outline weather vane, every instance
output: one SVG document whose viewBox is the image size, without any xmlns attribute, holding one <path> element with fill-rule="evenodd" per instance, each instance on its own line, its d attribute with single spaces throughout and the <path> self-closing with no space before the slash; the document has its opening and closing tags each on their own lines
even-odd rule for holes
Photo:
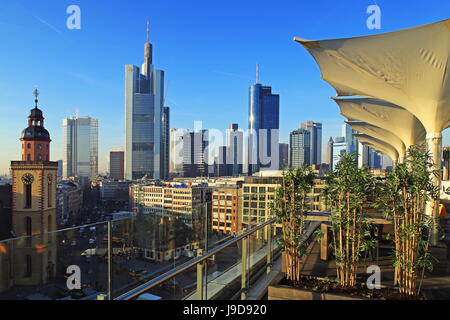
<svg viewBox="0 0 450 320">
<path fill-rule="evenodd" d="M 33 90 L 33 94 L 35 97 L 35 106 L 37 109 L 38 97 L 40 93 L 38 89 L 36 87 L 34 91 Z"/>
</svg>

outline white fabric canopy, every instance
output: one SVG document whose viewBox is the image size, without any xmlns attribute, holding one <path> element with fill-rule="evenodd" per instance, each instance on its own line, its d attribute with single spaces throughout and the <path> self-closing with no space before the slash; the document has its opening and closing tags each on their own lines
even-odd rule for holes
<svg viewBox="0 0 450 320">
<path fill-rule="evenodd" d="M 423 144 L 425 141 L 426 132 L 421 122 L 415 116 L 405 109 L 393 104 L 381 100 L 370 98 L 350 98 L 346 99 L 340 98 L 333 98 L 340 108 L 341 114 L 350 120 L 357 120 L 362 121 L 388 131 L 399 137 L 407 148 L 412 145 Z"/>
<path fill-rule="evenodd" d="M 346 121 L 354 130 L 374 138 L 385 142 L 392 146 L 397 152 L 399 156 L 402 160 L 405 156 L 406 150 L 404 143 L 395 135 L 389 131 L 383 129 L 369 124 L 361 121 Z"/>
<path fill-rule="evenodd" d="M 293 38 L 305 47 L 313 56 L 319 65 L 321 70 L 323 79 L 328 82 L 336 89 L 338 96 L 348 96 L 352 95 L 379 98 L 400 106 L 408 110 L 422 122 L 428 133 L 440 133 L 445 127 L 450 119 L 450 82 L 448 76 L 450 45 L 450 19 L 435 23 L 388 33 L 352 38 L 313 41 L 297 38 Z"/>
<path fill-rule="evenodd" d="M 373 148 L 373 149 L 386 155 L 390 157 L 394 162 L 398 162 L 399 155 L 396 149 L 387 143 L 378 139 L 369 136 L 365 134 L 355 134 L 357 140 L 363 144 Z"/>
</svg>

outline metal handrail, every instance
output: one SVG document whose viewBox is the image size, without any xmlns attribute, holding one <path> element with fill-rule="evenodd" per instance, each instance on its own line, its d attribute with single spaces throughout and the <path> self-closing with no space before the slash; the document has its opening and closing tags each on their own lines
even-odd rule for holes
<svg viewBox="0 0 450 320">
<path fill-rule="evenodd" d="M 203 255 L 188 261 L 185 263 L 155 278 L 116 298 L 113 300 L 129 300 L 160 284 L 168 280 L 206 260 L 224 249 L 263 228 L 268 225 L 272 224 L 276 222 L 276 218 L 271 218 L 265 222 L 233 238 L 209 251 Z"/>
</svg>

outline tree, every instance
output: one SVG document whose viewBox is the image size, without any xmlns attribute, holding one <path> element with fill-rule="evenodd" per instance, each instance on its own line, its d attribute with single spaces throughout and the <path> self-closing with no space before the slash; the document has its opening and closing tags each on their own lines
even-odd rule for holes
<svg viewBox="0 0 450 320">
<path fill-rule="evenodd" d="M 368 197 L 374 192 L 374 180 L 367 168 L 358 168 L 355 164 L 355 153 L 349 154 L 346 153 L 341 155 L 334 171 L 328 174 L 326 179 L 327 183 L 324 193 L 327 203 L 331 208 L 332 213 L 331 216 L 333 239 L 332 245 L 334 256 L 336 261 L 337 277 L 339 284 L 343 286 L 355 286 L 357 278 L 357 269 L 359 260 L 361 253 L 376 245 L 376 240 L 370 237 L 371 224 L 366 221 L 363 211 L 367 203 Z"/>
<path fill-rule="evenodd" d="M 314 184 L 315 175 L 310 167 L 302 167 L 297 169 L 291 169 L 283 172 L 282 185 L 276 190 L 274 202 L 271 205 L 271 209 L 277 218 L 278 222 L 282 225 L 282 246 L 286 255 L 287 269 L 286 279 L 295 281 L 299 280 L 301 275 L 301 265 L 300 261 L 301 257 L 306 251 L 306 245 L 303 238 L 305 226 L 304 220 L 307 209 L 308 199 L 307 195 L 311 190 Z"/>
<path fill-rule="evenodd" d="M 418 293 L 420 289 L 417 282 L 419 273 L 422 272 L 422 277 L 425 269 L 432 270 L 431 256 L 429 252 L 429 237 L 435 224 L 431 218 L 425 215 L 425 209 L 427 201 L 439 199 L 439 188 L 433 185 L 432 176 L 439 174 L 433 169 L 433 164 L 429 153 L 419 146 L 413 146 L 408 149 L 405 163 L 398 164 L 386 178 L 385 182 L 378 186 L 377 206 L 382 209 L 386 217 L 393 219 L 395 250 L 393 259 L 395 270 L 394 285 L 398 285 L 401 293 L 412 295 Z M 428 237 L 424 234 L 428 230 Z"/>
</svg>

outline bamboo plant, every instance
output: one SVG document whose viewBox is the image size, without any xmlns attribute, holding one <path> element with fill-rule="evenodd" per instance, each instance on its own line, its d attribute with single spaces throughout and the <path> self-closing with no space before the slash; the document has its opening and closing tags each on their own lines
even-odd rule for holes
<svg viewBox="0 0 450 320">
<path fill-rule="evenodd" d="M 362 253 L 375 245 L 376 240 L 370 237 L 370 232 L 371 224 L 366 221 L 363 213 L 369 197 L 374 192 L 374 180 L 369 171 L 365 168 L 358 168 L 355 162 L 356 153 L 348 154 L 346 153 L 341 155 L 334 171 L 328 174 L 327 179 L 327 187 L 324 191 L 325 198 L 332 211 L 331 217 L 333 240 L 331 244 L 336 263 L 337 281 L 341 286 L 350 287 L 355 286 L 357 282 L 358 264 Z"/>
<path fill-rule="evenodd" d="M 427 201 L 438 198 L 439 190 L 432 182 L 432 176 L 438 173 L 432 170 L 432 163 L 430 155 L 422 147 L 414 146 L 408 149 L 406 160 L 404 163 L 396 165 L 394 169 L 386 178 L 385 182 L 378 187 L 378 205 L 387 217 L 393 219 L 395 251 L 393 255 L 394 275 L 394 285 L 398 286 L 400 292 L 410 295 L 419 294 L 420 288 L 418 281 L 425 269 L 432 270 L 432 263 L 429 251 L 429 237 L 435 224 L 430 217 L 425 215 L 425 209 Z"/>
<path fill-rule="evenodd" d="M 301 274 L 301 258 L 306 250 L 306 245 L 303 240 L 303 236 L 305 228 L 305 217 L 309 200 L 307 195 L 311 190 L 314 184 L 315 175 L 310 167 L 303 167 L 296 169 L 290 169 L 284 172 L 281 185 L 275 192 L 275 198 L 271 206 L 272 213 L 274 213 L 282 227 L 282 235 L 281 244 L 285 253 L 286 261 L 286 279 L 296 281 L 300 280 Z"/>
</svg>

